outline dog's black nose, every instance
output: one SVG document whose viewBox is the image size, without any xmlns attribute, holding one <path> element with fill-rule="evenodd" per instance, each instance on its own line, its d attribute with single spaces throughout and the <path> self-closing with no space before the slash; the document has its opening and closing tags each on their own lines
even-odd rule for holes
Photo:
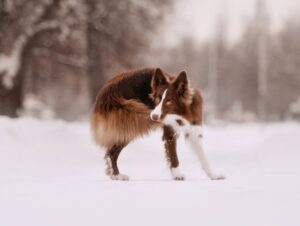
<svg viewBox="0 0 300 226">
<path fill-rule="evenodd" d="M 157 121 L 159 120 L 159 116 L 156 114 L 152 114 L 151 117 L 152 120 Z"/>
</svg>

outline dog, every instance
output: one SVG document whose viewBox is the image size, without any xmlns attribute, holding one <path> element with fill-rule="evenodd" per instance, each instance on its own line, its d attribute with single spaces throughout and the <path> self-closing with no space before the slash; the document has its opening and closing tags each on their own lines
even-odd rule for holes
<svg viewBox="0 0 300 226">
<path fill-rule="evenodd" d="M 105 84 L 100 90 L 96 98 L 91 115 L 91 128 L 94 139 L 97 144 L 105 148 L 105 158 L 106 168 L 105 172 L 112 180 L 129 180 L 128 176 L 119 172 L 117 161 L 120 153 L 126 145 L 136 138 L 147 134 L 154 129 L 159 128 L 163 128 L 163 138 L 166 154 L 166 158 L 174 180 L 185 180 L 184 176 L 180 171 L 178 158 L 176 148 L 176 141 L 180 133 L 183 133 L 186 139 L 190 143 L 192 148 L 196 153 L 202 165 L 203 169 L 209 178 L 214 180 L 219 179 L 224 179 L 224 175 L 218 175 L 212 172 L 204 154 L 202 146 L 202 135 L 201 126 L 203 122 L 203 99 L 200 92 L 196 89 L 190 87 L 185 70 L 176 77 L 166 72 L 159 68 L 145 68 L 122 73 L 115 76 Z"/>
</svg>

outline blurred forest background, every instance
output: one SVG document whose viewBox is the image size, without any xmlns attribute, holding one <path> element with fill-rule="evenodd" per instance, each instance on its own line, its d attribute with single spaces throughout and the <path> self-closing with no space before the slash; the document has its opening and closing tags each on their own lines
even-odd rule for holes
<svg viewBox="0 0 300 226">
<path fill-rule="evenodd" d="M 253 6 L 255 14 L 245 22 L 241 36 L 233 43 L 228 41 L 227 32 L 228 23 L 225 10 L 215 19 L 214 36 L 205 42 L 199 42 L 191 35 L 186 35 L 178 41 L 176 45 L 168 46 L 157 45 L 160 35 L 166 29 L 165 18 L 172 18 L 174 6 L 178 0 L 57 0 L 0 0 L 0 114 L 15 117 L 26 115 L 44 118 L 55 117 L 67 120 L 76 120 L 86 118 L 97 93 L 102 84 L 115 73 L 132 68 L 148 66 L 158 66 L 176 75 L 181 70 L 186 69 L 194 85 L 202 89 L 205 97 L 205 112 L 207 120 L 219 119 L 239 122 L 248 121 L 265 121 L 300 120 L 300 16 L 291 15 L 284 23 L 283 28 L 276 32 L 270 32 L 271 20 L 269 16 L 268 6 L 264 0 L 256 0 Z M 206 22 L 199 20 L 199 26 Z"/>
</svg>

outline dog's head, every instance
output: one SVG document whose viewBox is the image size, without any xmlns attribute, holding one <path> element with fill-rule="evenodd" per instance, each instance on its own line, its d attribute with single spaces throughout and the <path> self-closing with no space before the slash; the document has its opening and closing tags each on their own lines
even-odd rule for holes
<svg viewBox="0 0 300 226">
<path fill-rule="evenodd" d="M 190 91 L 186 73 L 185 71 L 180 72 L 176 78 L 171 81 L 166 78 L 160 69 L 157 69 L 154 78 L 153 76 L 152 86 L 153 90 L 158 90 L 153 92 L 153 97 L 156 104 L 155 109 L 151 112 L 150 117 L 153 121 L 158 121 L 163 120 L 165 116 L 169 114 L 173 114 L 182 115 L 185 111 L 188 104 L 190 104 L 191 96 L 192 95 Z M 154 88 L 156 84 L 162 84 L 164 85 L 159 85 Z"/>
</svg>

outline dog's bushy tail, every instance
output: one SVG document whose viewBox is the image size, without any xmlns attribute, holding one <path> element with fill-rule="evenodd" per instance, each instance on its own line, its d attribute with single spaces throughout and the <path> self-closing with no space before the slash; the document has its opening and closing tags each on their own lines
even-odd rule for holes
<svg viewBox="0 0 300 226">
<path fill-rule="evenodd" d="M 106 101 L 101 103 L 96 103 L 93 109 L 91 116 L 91 128 L 94 139 L 96 143 L 103 146 L 108 148 L 115 144 L 126 144 L 136 137 L 147 133 L 154 127 L 158 124 L 151 121 L 150 116 L 150 109 L 144 104 L 132 99 L 128 100 L 121 98 L 110 98 Z"/>
</svg>

